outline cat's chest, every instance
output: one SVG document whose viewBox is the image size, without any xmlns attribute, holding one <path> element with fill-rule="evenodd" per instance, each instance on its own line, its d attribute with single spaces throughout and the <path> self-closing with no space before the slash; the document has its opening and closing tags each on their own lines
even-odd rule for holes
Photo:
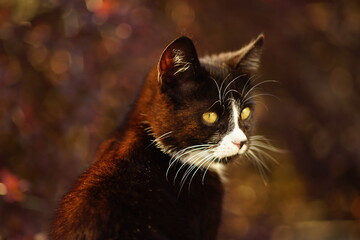
<svg viewBox="0 0 360 240">
<path fill-rule="evenodd" d="M 152 151 L 136 152 L 131 156 L 132 160 L 125 163 L 126 166 L 122 166 L 123 164 L 119 163 L 119 172 L 116 174 L 123 179 L 129 179 L 129 183 L 124 183 L 125 187 L 133 191 L 137 190 L 144 200 L 155 201 L 156 199 L 159 204 L 163 204 L 171 202 L 177 203 L 179 207 L 193 206 L 197 204 L 205 206 L 207 202 L 214 200 L 216 202 L 221 200 L 223 193 L 223 188 L 220 176 L 214 171 L 206 171 L 202 168 L 197 171 L 190 171 L 192 166 L 179 162 L 172 165 L 172 157 L 156 149 Z"/>
<path fill-rule="evenodd" d="M 107 199 L 116 199 L 116 204 L 112 207 L 113 215 L 121 218 L 126 215 L 127 222 L 133 225 L 127 227 L 137 229 L 135 225 L 146 226 L 154 231 L 158 231 L 165 236 L 185 236 L 181 239 L 193 239 L 189 237 L 200 236 L 209 234 L 209 228 L 216 228 L 220 222 L 222 203 L 223 188 L 218 176 L 212 173 L 208 173 L 203 181 L 203 175 L 199 172 L 193 176 L 191 183 L 188 180 L 183 183 L 180 182 L 187 169 L 180 165 L 175 167 L 168 171 L 169 161 L 171 157 L 161 153 L 152 152 L 151 154 L 134 154 L 131 161 L 120 162 L 114 181 L 118 184 L 117 191 L 112 192 L 115 196 Z M 119 202 L 123 203 L 121 208 L 116 207 Z"/>
</svg>

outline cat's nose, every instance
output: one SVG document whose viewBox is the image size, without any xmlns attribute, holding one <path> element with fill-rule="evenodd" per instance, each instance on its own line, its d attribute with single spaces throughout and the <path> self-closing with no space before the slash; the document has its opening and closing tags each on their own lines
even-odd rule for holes
<svg viewBox="0 0 360 240">
<path fill-rule="evenodd" d="M 232 143 L 238 147 L 240 150 L 245 143 L 246 145 L 246 141 L 232 141 Z"/>
</svg>

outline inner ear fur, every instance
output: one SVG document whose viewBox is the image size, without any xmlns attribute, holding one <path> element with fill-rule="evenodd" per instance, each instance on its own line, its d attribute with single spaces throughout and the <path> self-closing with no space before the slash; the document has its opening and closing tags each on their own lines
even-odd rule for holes
<svg viewBox="0 0 360 240">
<path fill-rule="evenodd" d="M 192 67 L 198 66 L 199 62 L 195 47 L 192 41 L 187 37 L 183 36 L 178 38 L 168 45 L 163 52 L 160 58 L 158 65 L 159 81 L 162 82 L 163 78 L 170 76 L 175 76 L 182 73 L 188 71 Z"/>
</svg>

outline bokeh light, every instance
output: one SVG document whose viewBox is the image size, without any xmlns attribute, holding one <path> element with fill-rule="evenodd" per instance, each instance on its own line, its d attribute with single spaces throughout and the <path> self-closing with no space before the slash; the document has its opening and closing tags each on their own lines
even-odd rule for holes
<svg viewBox="0 0 360 240">
<path fill-rule="evenodd" d="M 0 239 L 25 239 L 46 240 L 50 221 L 58 202 L 74 181 L 92 162 L 98 145 L 121 123 L 129 109 L 147 73 L 157 62 L 164 47 L 177 36 L 186 35 L 194 39 L 199 55 L 236 50 L 260 33 L 265 33 L 265 47 L 261 72 L 255 81 L 274 80 L 278 83 L 265 84 L 258 90 L 277 96 L 262 98 L 257 112 L 259 116 L 257 134 L 268 136 L 272 143 L 286 152 L 272 154 L 279 164 L 268 162 L 271 169 L 266 184 L 252 162 L 244 160 L 228 168 L 222 225 L 219 232 L 219 239 L 260 240 L 287 240 L 306 239 L 327 240 L 340 239 L 353 240 L 360 239 L 360 13 L 360 3 L 356 0 L 325 1 L 319 0 L 310 1 L 260 0 L 249 1 L 131 0 L 87 0 L 83 1 L 37 0 L 1 0 L 0 5 Z"/>
</svg>

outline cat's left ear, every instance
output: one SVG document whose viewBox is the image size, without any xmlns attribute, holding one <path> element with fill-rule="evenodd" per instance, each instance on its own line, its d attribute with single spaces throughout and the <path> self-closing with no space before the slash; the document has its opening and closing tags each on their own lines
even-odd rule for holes
<svg viewBox="0 0 360 240">
<path fill-rule="evenodd" d="M 158 64 L 158 68 L 159 78 L 160 83 L 167 82 L 176 82 L 178 78 L 185 73 L 192 72 L 199 66 L 199 62 L 194 44 L 188 37 L 183 36 L 175 40 L 169 44 L 162 54 L 160 60 Z"/>
<path fill-rule="evenodd" d="M 236 69 L 240 69 L 243 72 L 247 73 L 252 74 L 256 73 L 260 65 L 260 59 L 262 52 L 264 39 L 264 35 L 260 34 L 257 38 L 246 45 L 239 50 L 237 51 L 232 53 L 228 61 L 228 64 L 232 67 Z"/>
</svg>

